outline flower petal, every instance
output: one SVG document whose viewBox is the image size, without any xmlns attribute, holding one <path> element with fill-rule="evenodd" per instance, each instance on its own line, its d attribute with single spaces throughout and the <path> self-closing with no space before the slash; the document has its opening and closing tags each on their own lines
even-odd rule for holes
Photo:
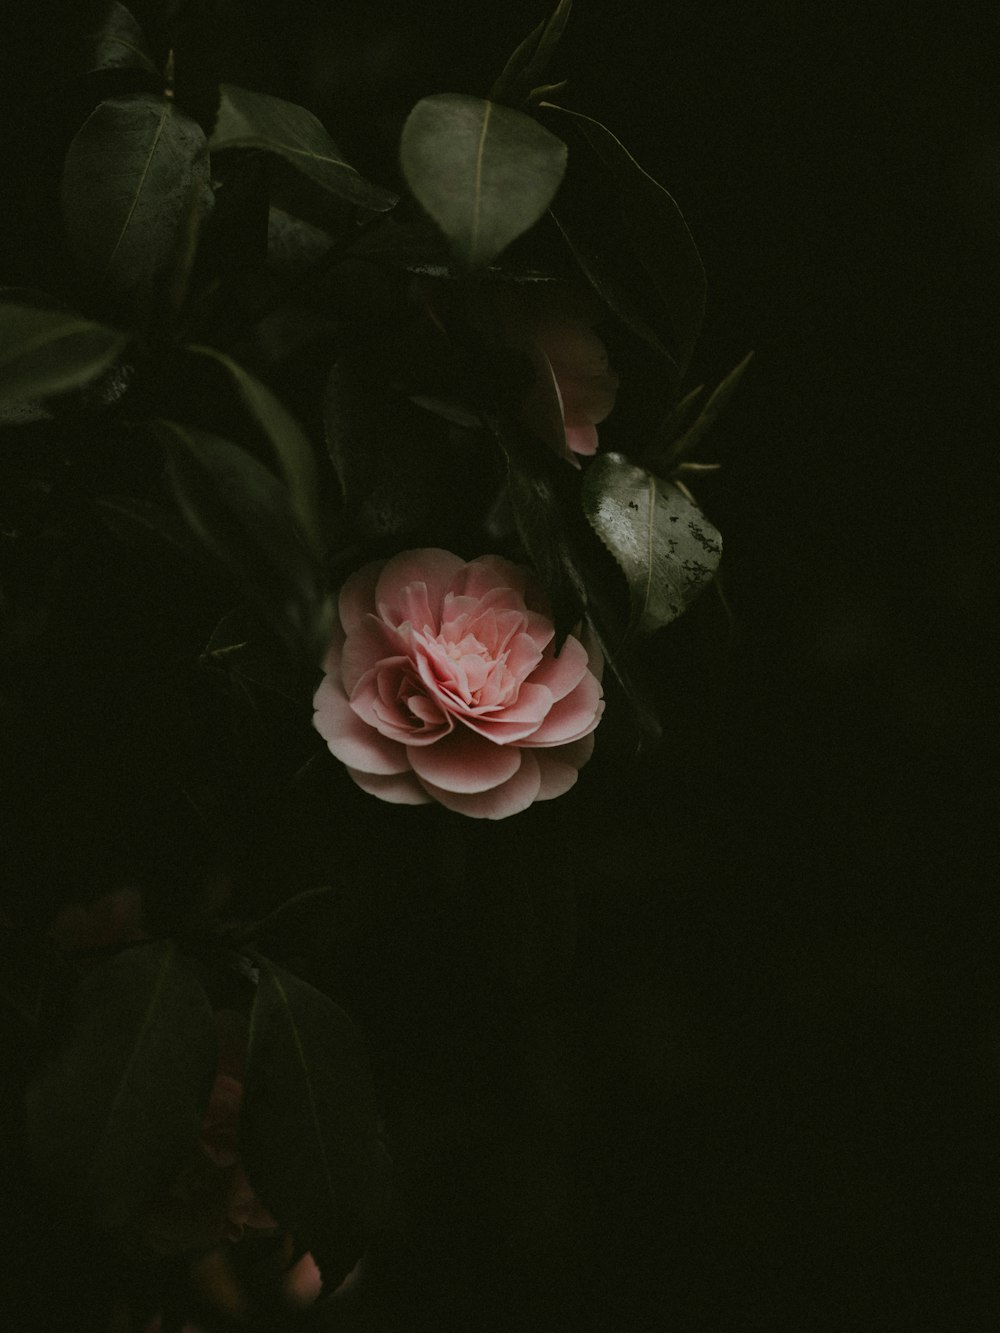
<svg viewBox="0 0 1000 1333">
<path fill-rule="evenodd" d="M 563 794 L 575 784 L 579 771 L 591 757 L 594 747 L 594 736 L 592 732 L 577 741 L 561 746 L 534 752 L 540 767 L 541 775 L 541 786 L 536 800 L 552 799 Z"/>
<path fill-rule="evenodd" d="M 326 742 L 332 754 L 346 764 L 363 769 L 373 774 L 386 775 L 405 773 L 410 767 L 404 747 L 396 741 L 383 736 L 357 715 L 343 691 L 331 677 L 325 677 L 315 693 L 313 725 Z"/>
<path fill-rule="evenodd" d="M 578 779 L 578 768 L 555 757 L 547 750 L 539 750 L 536 756 L 540 771 L 540 788 L 535 800 L 543 801 L 556 798 L 571 789 Z"/>
<path fill-rule="evenodd" d="M 504 599 L 508 604 L 514 604 L 521 599 L 526 584 L 525 567 L 516 565 L 502 557 L 495 555 L 487 555 L 468 562 L 453 579 L 448 590 L 456 596 L 475 598 L 477 602 L 488 594 L 501 590 L 514 593 L 516 600 Z"/>
<path fill-rule="evenodd" d="M 358 626 L 365 615 L 375 610 L 375 590 L 379 576 L 384 566 L 385 561 L 377 561 L 367 564 L 347 578 L 341 589 L 338 606 L 341 623 L 345 632 L 349 634 Z"/>
<path fill-rule="evenodd" d="M 554 700 L 562 699 L 579 684 L 588 668 L 588 651 L 576 637 L 568 636 L 564 643 L 558 657 L 547 655 L 531 674 L 531 684 L 543 684 L 551 693 Z"/>
<path fill-rule="evenodd" d="M 419 548 L 398 554 L 386 562 L 379 576 L 375 591 L 374 601 L 380 615 L 393 625 L 399 625 L 408 619 L 412 604 L 411 597 L 406 596 L 406 590 L 410 584 L 425 584 L 427 602 L 435 632 L 438 627 L 443 596 L 449 589 L 452 580 L 464 566 L 465 562 L 458 556 L 439 548 Z"/>
<path fill-rule="evenodd" d="M 326 675 L 336 676 L 339 680 L 341 666 L 342 654 L 346 636 L 340 626 L 335 625 L 333 631 L 330 643 L 322 663 L 322 669 Z"/>
<path fill-rule="evenodd" d="M 487 791 L 471 793 L 459 793 L 438 788 L 427 782 L 423 783 L 426 791 L 445 807 L 465 816 L 476 818 L 501 819 L 523 811 L 537 799 L 541 784 L 540 771 L 537 758 L 532 752 L 519 751 L 521 762 L 517 772 L 505 782 Z"/>
<path fill-rule="evenodd" d="M 494 710 L 477 714 L 473 711 L 461 714 L 467 727 L 497 744 L 506 745 L 519 742 L 524 738 L 534 735 L 552 708 L 554 702 L 549 689 L 532 681 L 521 685 L 516 703 L 508 707 L 499 707 Z"/>
<path fill-rule="evenodd" d="M 550 756 L 560 761 L 569 763 L 578 769 L 582 768 L 591 758 L 595 745 L 595 737 L 592 731 L 584 736 L 563 746 L 546 750 L 542 752 L 546 757 Z"/>
<path fill-rule="evenodd" d="M 588 671 L 571 693 L 553 705 L 548 715 L 535 733 L 520 744 L 534 746 L 547 746 L 565 744 L 585 736 L 597 726 L 604 709 L 602 686 Z"/>
<path fill-rule="evenodd" d="M 590 376 L 571 376 L 560 380 L 564 406 L 564 419 L 567 426 L 577 426 L 602 422 L 614 408 L 619 381 L 617 376 L 612 373 Z"/>
<path fill-rule="evenodd" d="M 359 680 L 350 697 L 349 706 L 364 725 L 373 729 L 391 743 L 406 745 L 428 745 L 436 742 L 455 727 L 449 711 L 415 681 L 409 658 L 402 657 L 382 660 Z M 364 764 L 369 771 L 381 771 L 372 765 Z"/>
<path fill-rule="evenodd" d="M 596 332 L 583 321 L 570 317 L 550 316 L 541 318 L 536 334 L 536 342 L 552 364 L 557 379 L 598 377 L 609 374 L 608 354 L 604 344 Z"/>
<path fill-rule="evenodd" d="M 596 426 L 590 423 L 577 426 L 566 426 L 565 435 L 567 447 L 575 454 L 588 457 L 596 454 L 599 441 Z"/>
<path fill-rule="evenodd" d="M 385 801 L 397 804 L 414 805 L 430 803 L 431 798 L 411 772 L 386 776 L 362 771 L 348 766 L 346 770 L 355 783 L 364 791 Z"/>
<path fill-rule="evenodd" d="M 386 625 L 375 614 L 366 614 L 348 635 L 342 649 L 340 664 L 340 676 L 346 693 L 351 697 L 361 678 L 382 660 L 403 655 L 406 651 L 405 635 Z"/>
<path fill-rule="evenodd" d="M 517 771 L 521 762 L 521 753 L 516 747 L 498 745 L 459 725 L 455 730 L 434 744 L 423 747 L 409 747 L 407 753 L 412 767 L 421 780 L 452 792 L 468 793 L 485 791 L 509 780 Z"/>
</svg>

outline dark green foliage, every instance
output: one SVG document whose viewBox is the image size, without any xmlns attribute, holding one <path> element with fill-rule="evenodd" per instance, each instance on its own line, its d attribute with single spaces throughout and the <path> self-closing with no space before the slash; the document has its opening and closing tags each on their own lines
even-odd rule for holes
<svg viewBox="0 0 1000 1333">
<path fill-rule="evenodd" d="M 604 454 L 589 468 L 584 484 L 583 503 L 589 521 L 626 576 L 631 598 L 630 626 L 640 633 L 648 633 L 674 621 L 712 578 L 721 557 L 721 537 L 682 489 L 629 462 L 621 454 Z"/>
<path fill-rule="evenodd" d="M 314 1255 L 328 1290 L 334 1289 L 360 1258 L 366 1237 L 379 1219 L 387 1163 L 378 1138 L 371 1074 L 360 1034 L 339 1006 L 304 981 L 263 958 L 256 959 L 259 977 L 252 1013 L 245 1092 L 241 1126 L 241 1146 L 251 1180 L 271 1210 Z"/>
<path fill-rule="evenodd" d="M 528 116 L 494 102 L 457 94 L 441 94 L 421 100 L 410 114 L 403 131 L 401 146 L 402 169 L 412 193 L 445 234 L 459 262 L 469 270 L 483 267 L 540 219 L 558 189 L 566 167 L 566 145 Z"/>
<path fill-rule="evenodd" d="M 213 153 L 233 149 L 252 149 L 268 152 L 281 158 L 329 193 L 358 206 L 378 212 L 391 208 L 395 202 L 395 195 L 364 180 L 356 170 L 345 161 L 317 118 L 305 109 L 275 97 L 224 84 L 221 89 L 221 102 L 210 144 Z"/>
<path fill-rule="evenodd" d="M 172 1282 L 142 1224 L 198 1149 L 217 1056 L 218 1010 L 252 1011 L 238 1146 L 243 1169 L 279 1226 L 273 1253 L 312 1251 L 329 1291 L 390 1233 L 391 1170 L 375 1114 L 397 1094 L 385 1013 L 400 1005 L 402 1032 L 416 968 L 386 1011 L 387 959 L 370 955 L 389 915 L 406 948 L 437 949 L 468 995 L 476 965 L 453 953 L 448 921 L 461 919 L 468 945 L 525 1025 L 524 1100 L 512 1122 L 475 1130 L 502 1145 L 483 1173 L 486 1193 L 520 1182 L 503 1221 L 527 1245 L 547 1246 L 568 1190 L 559 1152 L 570 1087 L 548 1069 L 560 1047 L 563 1020 L 536 1017 L 570 985 L 577 916 L 573 885 L 557 876 L 548 896 L 494 894 L 483 917 L 467 895 L 460 837 L 433 812 L 383 808 L 353 789 L 311 728 L 311 700 L 335 624 L 338 587 L 351 572 L 409 547 L 442 546 L 469 559 L 492 552 L 534 568 L 550 603 L 557 636 L 596 634 L 607 661 L 608 751 L 634 754 L 660 731 L 630 640 L 677 617 L 718 563 L 717 535 L 682 489 L 662 476 L 716 418 L 742 368 L 732 373 L 695 420 L 677 385 L 702 322 L 704 290 L 700 261 L 674 202 L 596 120 L 545 105 L 545 76 L 570 14 L 565 0 L 520 44 L 487 98 L 463 92 L 423 95 L 397 128 L 405 198 L 369 179 L 340 153 L 336 118 L 240 85 L 235 5 L 91 4 L 75 15 L 34 93 L 42 151 L 16 159 L 27 190 L 6 223 L 0 302 L 0 714 L 11 759 L 2 790 L 19 815 L 9 841 L 10 918 L 0 912 L 2 1015 L 13 1036 L 11 1140 L 28 1181 L 113 1236 L 130 1301 L 144 1312 Z M 568 320 L 604 331 L 627 397 L 675 412 L 664 429 L 634 410 L 613 454 L 601 424 L 602 453 L 575 466 L 567 456 L 562 401 L 536 342 L 540 294 L 567 302 Z M 72 901 L 84 918 L 124 884 L 138 889 L 154 940 L 57 947 L 60 908 Z M 449 1139 L 471 1150 L 467 1127 L 450 1111 L 403 1147 L 406 1171 L 446 1178 Z M 233 943 L 259 935 L 283 962 L 233 955 Z M 380 861 L 412 830 L 420 868 Z M 467 1021 L 490 1042 L 491 1003 L 479 996 Z M 277 1266 L 265 1319 L 286 1319 Z M 163 1324 L 205 1314 L 180 1299 Z M 542 378 L 545 411 L 528 412 Z"/>
<path fill-rule="evenodd" d="M 79 72 L 86 74 L 119 70 L 139 70 L 157 77 L 159 72 L 150 52 L 142 29 L 128 8 L 117 1 L 107 6 L 107 14 L 101 26 L 87 33 L 79 44 Z"/>
<path fill-rule="evenodd" d="M 540 80 L 564 32 L 571 13 L 572 0 L 560 0 L 548 19 L 539 24 L 516 48 L 490 91 L 491 100 L 508 103 L 513 106 L 530 105 L 562 84 L 540 86 Z"/>
<path fill-rule="evenodd" d="M 615 215 L 620 238 L 611 269 L 620 268 L 624 279 L 636 283 L 623 259 L 622 250 L 637 261 L 660 301 L 655 328 L 684 375 L 705 316 L 705 272 L 687 224 L 672 197 L 639 164 L 608 129 L 589 116 L 544 102 L 543 110 L 558 130 L 595 157 L 601 171 L 587 178 L 593 182 L 585 195 L 585 208 L 577 196 L 575 211 L 563 224 L 572 242 L 584 248 L 580 256 L 585 270 L 600 292 L 601 274 L 586 258 L 594 221 Z"/>
<path fill-rule="evenodd" d="M 0 299 L 0 408 L 6 411 L 37 399 L 41 400 L 81 388 L 113 365 L 129 341 L 129 334 L 87 319 L 71 311 L 51 306 L 36 306 Z"/>
<path fill-rule="evenodd" d="M 197 355 L 208 357 L 223 367 L 231 379 L 245 409 L 271 445 L 276 463 L 285 480 L 292 509 L 303 533 L 315 553 L 322 554 L 324 543 L 319 521 L 316 461 L 312 448 L 302 429 L 271 390 L 221 351 L 206 347 L 192 346 L 187 349 Z"/>
<path fill-rule="evenodd" d="M 499 419 L 493 426 L 508 463 L 507 489 L 518 535 L 547 592 L 552 607 L 558 640 L 562 640 L 580 621 L 588 602 L 588 589 L 580 568 L 570 518 L 574 479 L 568 476 L 564 464 L 515 423 Z"/>
<path fill-rule="evenodd" d="M 694 450 L 725 410 L 754 354 L 750 352 L 718 385 L 691 423 L 687 424 L 686 409 L 692 405 L 688 400 L 678 406 L 682 411 L 666 424 L 664 443 L 650 457 L 666 467 L 674 465 Z M 676 426 L 681 429 L 674 433 Z"/>
<path fill-rule="evenodd" d="M 62 213 L 68 240 L 78 265 L 83 289 L 90 297 L 112 308 L 144 312 L 154 281 L 172 259 L 188 214 L 203 214 L 211 205 L 207 147 L 203 131 L 166 96 L 135 94 L 100 103 L 75 136 L 66 155 L 61 186 Z"/>
<path fill-rule="evenodd" d="M 236 582 L 242 593 L 295 649 L 320 652 L 330 627 L 330 605 L 316 558 L 310 554 L 287 492 L 267 469 L 243 448 L 200 429 L 162 420 L 152 427 L 165 446 L 170 481 L 180 509 L 203 545 Z"/>
<path fill-rule="evenodd" d="M 202 988 L 170 941 L 134 945 L 98 964 L 80 984 L 75 997 L 71 1036 L 53 1055 L 28 1090 L 28 1136 L 39 1171 L 62 1190 L 79 1193 L 99 1227 L 116 1228 L 128 1222 L 166 1186 L 197 1147 L 201 1120 L 215 1070 L 216 1036 L 210 1006 Z"/>
</svg>

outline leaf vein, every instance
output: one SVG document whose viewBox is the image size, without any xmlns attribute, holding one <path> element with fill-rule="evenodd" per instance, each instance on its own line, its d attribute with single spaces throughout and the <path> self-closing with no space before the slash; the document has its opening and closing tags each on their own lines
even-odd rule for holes
<svg viewBox="0 0 1000 1333">
<path fill-rule="evenodd" d="M 23 343 L 14 346 L 12 355 L 0 357 L 0 367 L 5 367 L 16 363 L 33 352 L 75 334 L 100 331 L 99 326 L 83 321 L 76 321 L 59 326 L 56 330 L 48 330 Z"/>
<path fill-rule="evenodd" d="M 119 1080 L 116 1092 L 108 1111 L 100 1139 L 95 1148 L 88 1172 L 88 1179 L 92 1180 L 99 1166 L 99 1157 L 110 1134 L 111 1129 L 149 1029 L 170 967 L 174 958 L 174 948 L 171 946 L 166 950 L 160 972 L 144 1018 L 125 1067 Z"/>
<path fill-rule="evenodd" d="M 171 109 L 170 103 L 165 103 L 161 111 L 160 118 L 153 140 L 129 209 L 117 239 L 109 257 L 101 278 L 101 285 L 106 281 L 117 253 L 126 235 L 143 189 L 161 136 Z"/>
<path fill-rule="evenodd" d="M 646 585 L 644 591 L 640 619 L 644 617 L 648 609 L 652 586 L 654 531 L 655 522 L 656 488 L 654 477 L 650 474 L 647 478 L 647 486 L 649 499 L 647 519 Z"/>
<path fill-rule="evenodd" d="M 482 124 L 477 149 L 475 162 L 473 212 L 471 234 L 470 257 L 474 258 L 478 250 L 479 232 L 482 204 L 482 178 L 487 130 L 493 104 L 487 101 L 485 105 Z"/>
<path fill-rule="evenodd" d="M 272 971 L 270 975 L 284 1005 L 299 1060 L 305 1080 L 309 1107 L 330 1200 L 336 1205 L 338 1200 L 331 1172 L 324 1139 L 321 1130 L 315 1093 L 306 1057 L 292 1009 L 285 990 L 276 974 Z"/>
</svg>

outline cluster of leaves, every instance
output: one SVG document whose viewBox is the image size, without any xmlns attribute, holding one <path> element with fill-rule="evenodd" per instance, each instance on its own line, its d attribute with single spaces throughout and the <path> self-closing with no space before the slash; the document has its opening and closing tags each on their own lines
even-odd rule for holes
<svg viewBox="0 0 1000 1333">
<path fill-rule="evenodd" d="M 244 1011 L 249 1019 L 239 1126 L 239 1155 L 256 1191 L 302 1251 L 311 1251 L 331 1291 L 351 1271 L 383 1219 L 387 1162 L 379 1134 L 371 1072 L 361 1035 L 341 1008 L 320 991 L 256 951 L 252 945 L 259 928 L 252 926 L 209 949 L 183 949 L 172 939 L 159 939 L 79 950 L 62 957 L 49 943 L 33 961 L 33 979 L 20 990 L 21 1014 L 31 1024 L 47 1017 L 59 1037 L 34 1074 L 25 1098 L 27 1143 L 48 1184 L 94 1227 L 118 1237 L 139 1236 L 167 1256 L 199 1242 L 199 1210 L 207 1206 L 194 1195 L 185 1203 L 184 1172 L 199 1158 L 202 1128 L 218 1066 L 216 1009 Z M 28 971 L 22 950 L 18 971 Z"/>
<path fill-rule="evenodd" d="M 626 648 L 679 616 L 717 571 L 721 541 L 682 481 L 685 461 L 734 389 L 745 362 L 705 401 L 680 387 L 703 322 L 706 278 L 679 207 L 601 123 L 552 101 L 562 86 L 542 82 L 571 7 L 563 0 L 513 54 L 486 98 L 446 93 L 421 99 L 401 130 L 402 198 L 362 176 L 310 111 L 266 93 L 217 83 L 210 112 L 185 104 L 171 51 L 154 51 L 134 14 L 117 1 L 73 51 L 64 79 L 94 102 L 65 144 L 58 189 L 63 251 L 48 268 L 59 280 L 0 288 L 0 471 L 3 477 L 4 599 L 16 616 L 3 644 L 16 669 L 44 619 L 45 568 L 63 567 L 99 531 L 128 564 L 156 558 L 208 581 L 219 627 L 194 663 L 245 687 L 239 668 L 255 653 L 253 678 L 315 671 L 330 633 L 336 583 L 367 559 L 415 545 L 445 546 L 473 557 L 490 549 L 533 564 L 547 589 L 560 636 L 588 617 L 643 730 L 657 725 L 629 678 Z M 80 985 L 74 1033 L 32 1085 L 29 1122 L 38 1160 L 74 1182 L 102 1225 L 127 1225 L 194 1143 L 213 1067 L 211 978 L 233 966 L 215 941 L 189 954 L 164 940 L 134 946 L 95 967 Z M 243 1146 L 250 1178 L 279 1219 L 335 1275 L 353 1263 L 378 1190 L 373 1101 L 355 1036 L 332 1002 L 264 958 L 255 958 Z M 607 423 L 613 446 L 576 471 L 519 414 L 533 369 L 491 326 L 497 293 L 529 293 L 543 286 L 588 289 L 623 377 L 643 378 L 646 412 L 635 430 Z"/>
</svg>

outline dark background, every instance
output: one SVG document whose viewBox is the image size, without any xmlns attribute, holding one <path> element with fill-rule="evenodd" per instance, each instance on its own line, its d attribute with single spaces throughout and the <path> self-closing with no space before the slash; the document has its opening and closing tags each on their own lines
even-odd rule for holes
<svg viewBox="0 0 1000 1333">
<path fill-rule="evenodd" d="M 606 122 L 680 202 L 709 272 L 709 315 L 690 381 L 714 384 L 752 347 L 757 357 L 703 456 L 725 465 L 697 493 L 725 537 L 730 629 L 714 600 L 656 639 L 647 660 L 666 723 L 663 749 L 643 761 L 599 751 L 572 795 L 503 824 L 429 833 L 424 811 L 387 812 L 333 777 L 275 818 L 271 857 L 311 866 L 310 833 L 339 800 L 338 871 L 358 920 L 306 961 L 366 1028 L 376 1062 L 407 1225 L 387 1247 L 382 1277 L 347 1327 L 378 1329 L 984 1329 L 996 1327 L 997 1008 L 996 529 L 1000 154 L 997 91 L 1000 22 L 987 6 L 914 7 L 856 3 L 634 4 L 579 0 L 555 68 L 572 79 L 563 101 Z M 416 98 L 434 91 L 485 91 L 508 52 L 542 14 L 538 4 L 397 3 L 362 7 L 259 2 L 219 8 L 218 40 L 227 78 L 310 105 L 369 176 L 393 185 L 399 125 Z"/>
</svg>

